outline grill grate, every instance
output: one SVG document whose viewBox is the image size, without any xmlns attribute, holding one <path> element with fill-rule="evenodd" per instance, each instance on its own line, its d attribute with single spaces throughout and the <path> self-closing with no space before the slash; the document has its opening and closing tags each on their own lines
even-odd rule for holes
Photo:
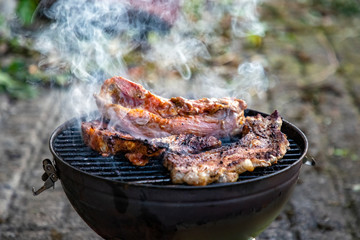
<svg viewBox="0 0 360 240">
<path fill-rule="evenodd" d="M 81 129 L 75 125 L 70 126 L 62 131 L 55 137 L 53 144 L 54 150 L 60 158 L 75 168 L 93 175 L 117 181 L 153 184 L 171 184 L 170 176 L 168 170 L 162 165 L 161 161 L 157 161 L 156 159 L 150 160 L 146 166 L 134 166 L 122 155 L 103 157 L 84 144 L 81 135 Z M 252 172 L 247 172 L 240 174 L 238 181 L 253 179 L 271 174 L 287 167 L 293 164 L 301 157 L 302 151 L 296 142 L 292 139 L 288 139 L 290 143 L 290 147 L 285 156 L 274 165 L 269 167 L 263 168 L 258 167 Z"/>
</svg>

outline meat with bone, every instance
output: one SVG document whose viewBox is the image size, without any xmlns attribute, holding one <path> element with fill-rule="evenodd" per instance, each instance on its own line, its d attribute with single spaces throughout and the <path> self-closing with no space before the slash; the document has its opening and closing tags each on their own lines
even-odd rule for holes
<svg viewBox="0 0 360 240">
<path fill-rule="evenodd" d="M 163 137 L 182 134 L 193 134 L 197 136 L 212 136 L 222 138 L 232 136 L 237 134 L 241 131 L 241 127 L 244 122 L 244 111 L 246 104 L 243 100 L 232 98 L 227 98 L 213 99 L 205 98 L 197 100 L 188 100 L 181 97 L 176 97 L 168 99 L 157 96 L 153 94 L 140 85 L 130 81 L 121 77 L 114 77 L 105 81 L 101 88 L 100 93 L 95 95 L 97 106 L 105 118 L 110 119 L 111 125 L 116 125 L 121 126 L 122 130 L 137 138 L 144 139 Z"/>
<path fill-rule="evenodd" d="M 239 141 L 210 150 L 195 154 L 186 154 L 175 152 L 166 152 L 164 159 L 164 166 L 170 170 L 172 183 L 186 183 L 192 185 L 206 185 L 213 182 L 236 182 L 239 174 L 248 171 L 253 171 L 255 167 L 265 167 L 270 166 L 275 163 L 284 156 L 289 145 L 286 135 L 281 132 L 282 120 L 277 111 L 266 117 L 259 115 L 252 117 L 246 117 L 245 123 L 242 129 L 242 136 Z"/>
<path fill-rule="evenodd" d="M 284 156 L 289 145 L 286 136 L 281 131 L 282 120 L 276 110 L 271 116 L 265 117 L 258 115 L 254 117 L 244 117 L 245 101 L 230 98 L 189 100 L 179 97 L 168 99 L 157 96 L 146 90 L 142 86 L 120 77 L 115 77 L 105 81 L 99 94 L 95 95 L 97 104 L 103 119 L 82 123 L 82 132 L 85 143 L 93 149 L 104 155 L 123 153 L 135 165 L 144 166 L 151 157 L 163 158 L 165 167 L 169 169 L 173 183 L 186 183 L 192 185 L 204 185 L 214 182 L 233 182 L 237 180 L 239 174 L 245 171 L 253 171 L 255 167 L 263 167 L 270 166 Z M 238 141 L 222 145 L 219 138 L 240 137 Z"/>
<path fill-rule="evenodd" d="M 212 136 L 202 137 L 196 136 L 192 134 L 187 134 L 173 135 L 161 138 L 155 138 L 147 140 L 140 140 L 127 133 L 123 132 L 122 129 L 111 127 L 110 128 L 106 122 L 98 120 L 95 120 L 90 122 L 83 122 L 81 126 L 82 130 L 83 139 L 85 143 L 94 150 L 100 153 L 104 156 L 113 155 L 119 153 L 123 153 L 127 159 L 135 165 L 142 166 L 146 165 L 151 157 L 159 157 L 166 149 L 169 151 L 185 154 L 192 154 L 212 148 L 221 146 L 221 141 Z"/>
</svg>

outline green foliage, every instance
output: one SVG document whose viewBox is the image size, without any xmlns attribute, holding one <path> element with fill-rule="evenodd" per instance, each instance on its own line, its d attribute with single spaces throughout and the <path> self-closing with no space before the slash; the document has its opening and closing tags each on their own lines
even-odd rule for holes
<svg viewBox="0 0 360 240">
<path fill-rule="evenodd" d="M 204 9 L 202 9 L 205 4 L 205 0 L 196 0 L 192 1 L 186 1 L 184 2 L 183 11 L 191 16 L 192 20 L 196 21 L 200 19 L 201 19 L 202 11 Z"/>
<path fill-rule="evenodd" d="M 348 16 L 349 17 L 357 15 L 360 13 L 360 5 L 359 1 L 349 0 L 313 0 L 309 2 L 314 8 L 323 13 L 338 15 Z"/>
<path fill-rule="evenodd" d="M 21 21 L 24 25 L 28 25 L 31 24 L 33 16 L 39 2 L 39 0 L 19 0 L 18 3 L 17 7 L 16 12 Z"/>
<path fill-rule="evenodd" d="M 334 0 L 336 1 L 332 1 L 332 5 L 333 9 L 347 16 L 352 16 L 356 15 L 360 13 L 360 5 L 358 1 L 344 0 Z"/>
<path fill-rule="evenodd" d="M 0 14 L 0 84 L 0 94 L 6 94 L 13 98 L 18 98 L 22 99 L 35 97 L 38 92 L 38 86 L 63 86 L 69 83 L 68 76 L 64 75 L 50 75 L 42 71 L 35 65 L 30 63 L 36 62 L 40 54 L 32 49 L 32 39 L 24 39 L 27 41 L 19 41 L 19 38 L 8 33 L 10 30 L 5 18 Z M 29 25 L 32 21 L 32 17 L 39 1 L 37 0 L 19 0 L 16 11 L 18 18 L 22 21 L 18 22 L 23 26 Z"/>
<path fill-rule="evenodd" d="M 263 40 L 261 36 L 255 35 L 248 35 L 246 39 L 249 45 L 254 48 L 260 48 L 262 46 Z"/>
<path fill-rule="evenodd" d="M 22 99 L 35 97 L 38 93 L 37 86 L 63 86 L 69 84 L 69 78 L 66 74 L 52 75 L 47 74 L 38 69 L 36 65 L 28 65 L 24 58 L 17 58 L 13 60 L 8 65 L 0 67 L 0 93 L 4 93 L 8 94 L 11 98 L 18 98 Z"/>
<path fill-rule="evenodd" d="M 4 25 L 5 21 L 5 19 L 0 13 L 0 27 Z"/>
<path fill-rule="evenodd" d="M 30 75 L 27 70 L 27 66 L 24 60 L 20 59 L 14 59 L 8 66 L 1 67 L 0 72 L 0 92 L 7 92 L 11 97 L 18 98 L 30 98 L 36 96 L 37 92 L 35 87 L 29 83 L 34 81 L 35 76 Z"/>
<path fill-rule="evenodd" d="M 25 82 L 18 80 L 5 71 L 0 70 L 0 92 L 6 92 L 11 96 L 15 98 L 20 98 L 22 99 L 35 96 L 36 94 L 36 90 L 30 85 Z"/>
<path fill-rule="evenodd" d="M 359 160 L 359 156 L 355 153 L 350 150 L 351 149 L 343 148 L 335 148 L 333 151 L 333 155 L 337 157 L 348 158 L 353 161 L 357 161 Z"/>
</svg>

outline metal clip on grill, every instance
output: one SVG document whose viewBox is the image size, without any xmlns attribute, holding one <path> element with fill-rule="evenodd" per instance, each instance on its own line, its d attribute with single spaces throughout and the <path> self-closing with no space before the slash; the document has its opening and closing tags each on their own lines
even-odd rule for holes
<svg viewBox="0 0 360 240">
<path fill-rule="evenodd" d="M 55 183 L 58 179 L 58 177 L 56 173 L 56 169 L 55 168 L 49 159 L 45 159 L 44 161 L 43 159 L 43 168 L 45 172 L 42 176 L 42 180 L 44 181 L 44 185 L 36 191 L 35 188 L 32 188 L 32 191 L 34 196 L 38 195 L 42 192 L 52 187 L 54 188 L 55 184 Z"/>
</svg>

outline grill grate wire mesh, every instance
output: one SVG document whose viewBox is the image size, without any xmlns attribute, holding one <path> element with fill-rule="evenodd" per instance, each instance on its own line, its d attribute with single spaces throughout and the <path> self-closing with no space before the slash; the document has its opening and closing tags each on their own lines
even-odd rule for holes
<svg viewBox="0 0 360 240">
<path fill-rule="evenodd" d="M 145 183 L 150 184 L 171 184 L 170 176 L 168 170 L 163 166 L 161 161 L 157 159 L 151 159 L 147 165 L 141 167 L 132 165 L 123 155 L 104 157 L 87 146 L 83 142 L 80 128 L 75 125 L 69 126 L 58 134 L 53 142 L 53 146 L 54 150 L 59 157 L 73 167 L 90 174 L 116 181 L 127 182 Z M 274 165 L 269 167 L 263 168 L 258 167 L 252 172 L 246 172 L 239 175 L 238 181 L 259 178 L 274 173 L 291 165 L 297 161 L 301 155 L 302 151 L 296 142 L 292 139 L 288 139 L 290 143 L 290 147 L 285 156 Z"/>
</svg>

